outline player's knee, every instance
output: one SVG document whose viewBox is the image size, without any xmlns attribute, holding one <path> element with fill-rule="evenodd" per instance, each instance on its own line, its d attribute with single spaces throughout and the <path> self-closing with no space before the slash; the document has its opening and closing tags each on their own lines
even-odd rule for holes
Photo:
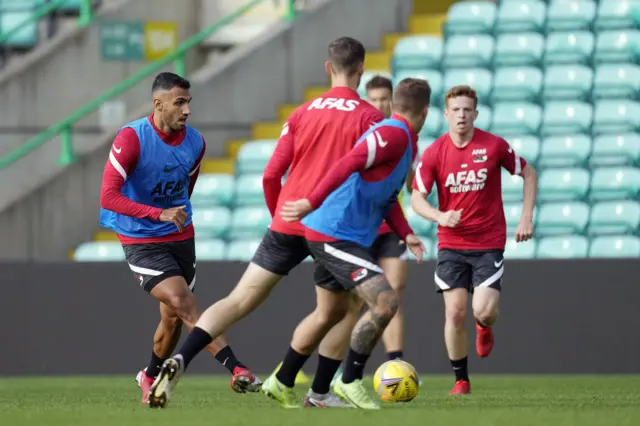
<svg viewBox="0 0 640 426">
<path fill-rule="evenodd" d="M 190 294 L 183 295 L 175 295 L 170 297 L 169 302 L 169 307 L 177 314 L 177 318 L 188 323 L 194 324 L 198 321 L 197 314 L 197 310 L 194 297 Z"/>
<path fill-rule="evenodd" d="M 487 305 L 475 307 L 473 309 L 474 316 L 476 320 L 484 324 L 488 324 L 491 323 L 496 314 L 494 307 Z"/>
<path fill-rule="evenodd" d="M 175 315 L 171 315 L 173 316 L 162 316 L 161 320 L 165 328 L 170 330 L 174 330 L 181 327 L 183 323 L 179 316 Z"/>
<path fill-rule="evenodd" d="M 446 312 L 445 314 L 447 323 L 451 324 L 455 328 L 463 328 L 465 325 L 466 307 L 463 305 L 455 305 L 446 307 Z"/>
<path fill-rule="evenodd" d="M 316 309 L 315 316 L 317 324 L 323 327 L 330 328 L 338 323 L 346 316 L 349 311 L 349 304 L 345 303 L 346 304 L 339 304 L 328 309 Z"/>
<path fill-rule="evenodd" d="M 374 309 L 376 316 L 380 319 L 387 324 L 391 321 L 398 311 L 400 305 L 400 301 L 398 295 L 395 291 L 389 291 L 381 295 L 378 300 Z"/>
</svg>

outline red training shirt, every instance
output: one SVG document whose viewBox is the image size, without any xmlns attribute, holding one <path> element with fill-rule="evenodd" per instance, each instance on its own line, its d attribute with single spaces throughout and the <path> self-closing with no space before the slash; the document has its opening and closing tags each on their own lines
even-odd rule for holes
<svg viewBox="0 0 640 426">
<path fill-rule="evenodd" d="M 284 222 L 278 212 L 286 201 L 294 201 L 307 197 L 318 184 L 329 168 L 335 164 L 351 150 L 361 135 L 373 125 L 384 119 L 384 114 L 362 99 L 357 92 L 347 87 L 334 87 L 322 96 L 304 104 L 295 110 L 284 125 L 275 150 L 263 173 L 263 186 L 266 203 L 273 218 L 270 229 L 276 232 L 293 235 L 304 236 L 306 228 L 299 222 Z M 290 172 L 283 186 L 280 183 L 288 168 Z"/>
<path fill-rule="evenodd" d="M 126 197 L 121 193 L 121 189 L 127 177 L 135 172 L 140 152 L 140 141 L 135 131 L 131 128 L 123 128 L 114 139 L 109 157 L 104 168 L 100 201 L 103 208 L 119 214 L 137 218 L 147 218 L 157 220 L 163 209 L 138 203 Z M 142 238 L 134 238 L 118 234 L 118 238 L 122 244 L 136 244 L 177 241 L 183 241 L 194 237 L 194 230 L 192 222 L 180 232 L 176 232 L 165 236 Z M 186 129 L 170 134 L 164 133 L 155 126 L 152 113 L 148 118 L 155 131 L 164 142 L 171 146 L 179 146 L 186 136 Z M 199 174 L 200 166 L 206 150 L 206 143 L 203 138 L 203 150 L 190 173 L 189 196 L 191 195 Z"/>
<path fill-rule="evenodd" d="M 504 249 L 506 242 L 506 220 L 504 215 L 501 182 L 501 167 L 505 168 L 512 174 L 520 175 L 527 164 L 504 139 L 491 133 L 475 128 L 473 138 L 465 148 L 459 148 L 454 145 L 448 133 L 440 137 L 424 151 L 417 169 L 412 188 L 426 195 L 430 192 L 435 181 L 439 203 L 439 210 L 444 211 L 463 209 L 460 223 L 454 228 L 438 226 L 438 249 L 473 250 Z"/>
</svg>

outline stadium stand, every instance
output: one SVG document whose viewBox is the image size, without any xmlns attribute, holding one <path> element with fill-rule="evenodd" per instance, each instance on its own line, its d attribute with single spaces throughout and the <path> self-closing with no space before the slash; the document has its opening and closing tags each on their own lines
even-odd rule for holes
<svg viewBox="0 0 640 426">
<path fill-rule="evenodd" d="M 512 258 L 640 257 L 640 0 L 504 0 L 500 2 L 467 1 L 453 4 L 446 13 L 425 15 L 417 13 L 410 18 L 408 34 L 388 34 L 384 39 L 385 52 L 373 52 L 368 56 L 362 86 L 375 74 L 391 75 L 395 81 L 406 76 L 426 76 L 438 94 L 420 138 L 421 151 L 447 129 L 442 116 L 442 93 L 455 84 L 470 84 L 478 90 L 481 101 L 477 127 L 504 135 L 521 155 L 539 169 L 540 189 L 535 221 L 535 240 L 522 244 L 508 243 L 505 256 Z M 229 140 L 231 168 L 221 169 L 216 159 L 205 164 L 193 198 L 200 246 L 198 256 L 208 259 L 248 260 L 269 222 L 261 191 L 260 175 L 274 148 L 282 124 L 297 105 L 281 105 L 277 122 L 254 123 L 251 140 Z M 100 231 L 93 240 L 76 249 L 75 260 L 121 260 L 121 253 L 114 235 Z M 511 235 L 520 216 L 522 180 L 503 173 L 504 210 Z M 418 218 L 407 208 L 410 223 L 432 249 L 437 242 L 436 227 Z M 322 93 L 326 88 L 313 86 L 306 91 L 306 101 Z"/>
</svg>

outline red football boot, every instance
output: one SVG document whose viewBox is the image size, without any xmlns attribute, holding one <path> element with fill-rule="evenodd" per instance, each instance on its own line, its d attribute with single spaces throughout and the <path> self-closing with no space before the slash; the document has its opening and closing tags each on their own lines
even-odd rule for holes
<svg viewBox="0 0 640 426">
<path fill-rule="evenodd" d="M 471 393 L 470 386 L 470 382 L 466 380 L 458 380 L 455 384 L 451 391 L 450 390 L 449 395 L 466 395 Z"/>
<path fill-rule="evenodd" d="M 233 373 L 233 377 L 231 378 L 230 385 L 233 391 L 237 393 L 255 392 L 259 392 L 261 388 L 262 383 L 251 371 L 244 367 L 236 367 Z"/>
<path fill-rule="evenodd" d="M 476 324 L 477 335 L 476 340 L 476 347 L 477 355 L 482 358 L 489 356 L 492 350 L 494 343 L 494 338 L 491 327 L 482 327 L 478 324 Z"/>
<path fill-rule="evenodd" d="M 136 377 L 136 381 L 139 387 L 142 391 L 142 403 L 148 404 L 148 396 L 150 388 L 156 379 L 149 377 L 146 373 L 146 369 L 139 372 Z"/>
</svg>

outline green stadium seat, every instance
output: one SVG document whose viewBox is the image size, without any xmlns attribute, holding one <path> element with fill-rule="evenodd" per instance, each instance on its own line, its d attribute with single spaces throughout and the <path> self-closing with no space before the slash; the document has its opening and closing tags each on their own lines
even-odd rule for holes
<svg viewBox="0 0 640 426">
<path fill-rule="evenodd" d="M 589 136 L 582 134 L 576 134 L 572 136 L 554 136 L 548 137 L 543 140 L 540 158 L 538 163 L 540 167 L 581 167 L 587 164 L 591 151 L 592 142 Z"/>
<path fill-rule="evenodd" d="M 418 140 L 418 157 L 420 157 L 424 151 L 429 146 L 433 143 L 435 139 L 433 138 L 429 138 L 420 136 Z"/>
<path fill-rule="evenodd" d="M 593 70 L 589 67 L 581 65 L 550 65 L 545 71 L 542 97 L 544 101 L 561 100 L 578 100 L 583 101 L 590 100 L 593 78 Z"/>
<path fill-rule="evenodd" d="M 496 68 L 510 66 L 538 66 L 543 58 L 545 43 L 543 36 L 537 33 L 521 33 L 517 34 L 502 34 L 498 36 L 495 49 L 495 54 L 493 58 L 493 66 Z"/>
<path fill-rule="evenodd" d="M 423 127 L 420 132 L 420 138 L 435 137 L 440 136 L 440 131 L 442 127 L 443 122 L 447 123 L 444 117 L 443 112 L 440 108 L 431 106 L 430 105 L 428 113 L 427 118 Z"/>
<path fill-rule="evenodd" d="M 238 153 L 236 173 L 238 174 L 251 173 L 263 173 L 264 170 L 275 149 L 278 140 L 269 139 L 264 140 L 256 140 L 250 141 L 242 145 Z"/>
<path fill-rule="evenodd" d="M 430 68 L 436 69 L 440 68 L 440 62 L 443 55 L 444 46 L 443 41 L 440 37 L 430 36 L 410 36 L 402 38 L 398 41 L 394 49 L 392 61 L 392 65 L 394 73 L 399 71 L 412 69 L 419 70 Z"/>
<path fill-rule="evenodd" d="M 496 33 L 533 32 L 543 32 L 546 19 L 547 7 L 543 2 L 535 0 L 521 0 L 519 1 L 511 1 L 500 4 L 498 11 L 494 29 Z"/>
<path fill-rule="evenodd" d="M 518 135 L 513 137 L 509 138 L 509 142 L 517 154 L 529 163 L 533 165 L 537 164 L 540 153 L 540 140 L 536 136 L 526 135 Z"/>
<path fill-rule="evenodd" d="M 21 25 L 32 15 L 33 11 L 8 11 L 0 13 L 0 33 L 5 33 L 19 26 L 22 28 L 1 44 L 3 46 L 19 49 L 26 49 L 31 48 L 37 44 L 38 38 L 38 21 L 31 21 L 29 24 Z"/>
<path fill-rule="evenodd" d="M 405 206 L 405 215 L 410 225 L 415 232 L 417 236 L 427 236 L 431 235 L 434 224 L 430 221 L 420 216 L 411 209 L 410 206 Z"/>
<path fill-rule="evenodd" d="M 492 89 L 493 75 L 489 70 L 480 68 L 473 68 L 469 69 L 454 69 L 446 71 L 444 78 L 444 87 L 449 88 L 460 85 L 467 85 L 473 87 L 477 94 L 479 103 L 486 103 L 489 99 L 489 95 Z"/>
<path fill-rule="evenodd" d="M 264 193 L 262 185 L 262 174 L 246 174 L 239 176 L 236 182 L 235 203 L 236 206 L 246 206 L 259 205 L 264 206 L 265 202 Z"/>
<path fill-rule="evenodd" d="M 32 10 L 36 9 L 40 5 L 44 4 L 45 0 L 0 0 L 0 13 L 8 11 L 19 11 Z"/>
<path fill-rule="evenodd" d="M 599 135 L 594 141 L 593 152 L 589 162 L 592 167 L 600 166 L 623 165 L 640 165 L 640 134 L 636 133 L 628 133 L 624 134 L 613 134 Z"/>
<path fill-rule="evenodd" d="M 594 26 L 597 31 L 623 29 L 638 28 L 638 22 L 633 18 L 632 9 L 640 7 L 640 1 L 636 0 L 607 0 L 605 1 L 600 1 Z"/>
<path fill-rule="evenodd" d="M 357 90 L 361 97 L 364 98 L 366 97 L 366 84 L 374 77 L 379 75 L 387 78 L 392 79 L 393 76 L 387 71 L 383 71 L 377 70 L 379 71 L 365 71 L 361 77 L 360 84 Z"/>
<path fill-rule="evenodd" d="M 545 53 L 543 59 L 544 66 L 566 64 L 577 65 L 575 64 L 590 65 L 591 58 L 595 47 L 595 37 L 592 32 L 584 31 L 568 31 L 564 32 L 553 32 L 549 34 L 546 39 Z"/>
<path fill-rule="evenodd" d="M 393 80 L 395 85 L 405 78 L 420 78 L 428 81 L 432 91 L 431 100 L 432 104 L 441 104 L 442 100 L 444 87 L 443 84 L 443 77 L 440 71 L 432 69 L 426 69 L 422 70 L 406 70 L 397 72 Z"/>
<path fill-rule="evenodd" d="M 87 242 L 79 245 L 76 249 L 74 255 L 74 260 L 78 262 L 96 262 L 117 261 L 121 261 L 125 260 L 124 252 L 121 243 L 114 241 L 107 241 L 103 242 Z"/>
<path fill-rule="evenodd" d="M 192 205 L 197 207 L 201 206 L 208 207 L 215 205 L 219 205 L 228 206 L 232 204 L 235 190 L 235 176 L 228 174 L 200 174 L 197 181 L 191 196 L 191 201 Z"/>
<path fill-rule="evenodd" d="M 461 34 L 471 34 L 492 33 L 497 13 L 496 5 L 485 1 L 469 1 L 467 2 L 459 2 L 455 3 L 448 9 L 447 16 L 447 21 L 444 26 L 444 31 L 447 37 L 452 35 Z"/>
<path fill-rule="evenodd" d="M 516 175 L 511 175 L 506 169 L 502 169 L 501 175 L 502 179 L 502 187 L 503 201 L 506 203 L 513 202 L 522 201 L 523 197 L 523 177 Z"/>
<path fill-rule="evenodd" d="M 640 66 L 629 64 L 602 64 L 596 68 L 593 92 L 593 99 L 624 99 L 624 98 L 636 100 L 640 99 Z"/>
<path fill-rule="evenodd" d="M 508 235 L 515 235 L 515 230 L 520 220 L 522 213 L 522 202 L 510 202 L 504 204 L 503 208 L 506 220 L 507 230 Z M 538 211 L 538 209 L 534 209 L 534 216 L 533 221 L 535 224 Z"/>
<path fill-rule="evenodd" d="M 494 83 L 493 90 L 491 94 L 491 103 L 495 103 L 509 101 L 537 102 L 539 98 L 542 87 L 543 76 L 540 69 L 532 67 L 505 67 L 496 70 L 494 76 Z"/>
<path fill-rule="evenodd" d="M 198 261 L 218 261 L 225 260 L 226 256 L 226 245 L 224 241 L 220 239 L 216 239 L 202 240 L 196 239 L 195 244 L 196 257 Z"/>
<path fill-rule="evenodd" d="M 266 232 L 271 222 L 271 216 L 269 211 L 266 206 L 251 206 L 234 208 L 231 220 L 231 224 L 229 234 L 229 239 L 247 239 L 262 238 Z"/>
<path fill-rule="evenodd" d="M 450 37 L 446 41 L 442 63 L 442 69 L 478 67 L 488 68 L 490 66 L 494 51 L 494 37 L 484 34 L 477 35 L 455 35 Z"/>
<path fill-rule="evenodd" d="M 538 197 L 541 202 L 582 200 L 586 197 L 589 187 L 590 174 L 588 170 L 581 168 L 550 168 L 542 171 L 539 180 L 539 190 Z"/>
<path fill-rule="evenodd" d="M 194 208 L 193 210 L 192 221 L 195 229 L 196 235 L 205 239 L 225 238 L 228 233 L 231 222 L 231 212 L 228 208 L 220 206 L 215 207 L 205 208 Z"/>
<path fill-rule="evenodd" d="M 559 202 L 557 203 L 546 203 L 541 205 L 536 223 L 535 231 L 537 236 L 583 234 L 589 220 L 590 209 L 588 204 L 581 202 Z"/>
<path fill-rule="evenodd" d="M 548 8 L 547 14 L 546 29 L 548 32 L 555 31 L 585 30 L 590 30 L 596 15 L 596 3 L 592 0 L 575 0 L 571 1 L 552 1 Z"/>
<path fill-rule="evenodd" d="M 542 120 L 542 110 L 540 106 L 531 103 L 509 102 L 502 102 L 494 105 L 492 119 L 491 132 L 499 134 L 503 136 L 512 135 L 533 134 L 537 134 Z"/>
<path fill-rule="evenodd" d="M 555 236 L 543 238 L 538 242 L 537 251 L 537 258 L 548 259 L 556 258 L 559 259 L 576 259 L 588 257 L 589 243 L 586 237 L 582 236 Z"/>
<path fill-rule="evenodd" d="M 629 101 L 625 100 L 603 100 L 595 103 L 595 109 L 592 130 L 595 134 L 636 132 L 640 132 L 640 102 Z"/>
<path fill-rule="evenodd" d="M 260 245 L 261 239 L 256 238 L 254 239 L 245 239 L 235 240 L 230 242 L 227 247 L 226 259 L 232 261 L 249 262 L 252 258 L 256 251 Z"/>
<path fill-rule="evenodd" d="M 608 201 L 596 203 L 592 206 L 588 230 L 589 235 L 622 234 L 636 234 L 640 228 L 640 205 L 638 202 L 629 200 L 618 200 L 614 201 Z"/>
<path fill-rule="evenodd" d="M 640 257 L 640 238 L 633 236 L 622 235 L 620 236 L 607 236 L 597 237 L 592 240 L 589 251 L 589 258 L 636 258 Z"/>
<path fill-rule="evenodd" d="M 628 167 L 600 167 L 592 170 L 590 199 L 595 201 L 600 200 L 625 199 L 635 199 L 640 196 L 640 168 Z"/>
<path fill-rule="evenodd" d="M 634 30 L 611 30 L 598 33 L 596 41 L 596 45 L 594 55 L 594 61 L 596 64 L 609 63 L 636 63 L 640 62 L 640 31 Z"/>
<path fill-rule="evenodd" d="M 585 133 L 590 131 L 593 115 L 593 109 L 590 103 L 575 101 L 550 101 L 545 104 L 542 125 L 539 131 L 544 135 L 559 135 Z"/>
<path fill-rule="evenodd" d="M 525 259 L 531 259 L 535 258 L 537 244 L 537 240 L 531 240 L 523 242 L 517 242 L 513 239 L 509 239 L 505 246 L 504 257 L 509 260 L 510 259 L 518 260 Z"/>
</svg>

